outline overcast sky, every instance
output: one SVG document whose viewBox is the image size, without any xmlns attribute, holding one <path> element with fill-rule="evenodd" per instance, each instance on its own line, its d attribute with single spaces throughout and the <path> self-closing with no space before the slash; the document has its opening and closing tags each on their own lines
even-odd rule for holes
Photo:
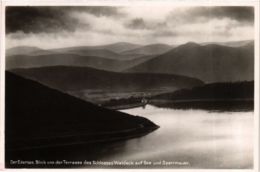
<svg viewBox="0 0 260 172">
<path fill-rule="evenodd" d="M 163 6 L 133 6 L 129 7 L 125 6 L 115 7 L 116 6 L 104 7 L 101 6 L 97 7 L 7 7 L 6 12 L 6 44 L 7 48 L 24 45 L 45 48 L 50 48 L 65 47 L 83 45 L 96 45 L 120 42 L 128 42 L 140 44 L 165 43 L 171 45 L 184 43 L 189 41 L 200 42 L 220 42 L 242 40 L 253 39 L 254 33 L 254 9 L 251 7 L 185 7 Z"/>
</svg>

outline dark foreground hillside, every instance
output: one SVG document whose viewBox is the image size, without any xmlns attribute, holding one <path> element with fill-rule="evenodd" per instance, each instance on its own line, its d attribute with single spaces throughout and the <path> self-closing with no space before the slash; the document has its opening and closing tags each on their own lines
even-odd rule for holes
<svg viewBox="0 0 260 172">
<path fill-rule="evenodd" d="M 20 77 L 9 72 L 6 72 L 6 98 L 5 133 L 6 167 L 49 167 L 45 165 L 14 164 L 11 160 L 55 160 L 60 159 L 60 160 L 72 158 L 74 159 L 87 159 L 91 157 L 91 150 L 94 151 L 99 146 L 106 145 L 106 143 L 144 135 L 158 128 L 154 123 L 142 117 L 134 116 L 119 112 L 103 108 L 59 92 L 42 85 L 36 82 Z M 83 156 L 74 152 L 84 152 Z M 74 151 L 75 147 L 79 151 Z"/>
<path fill-rule="evenodd" d="M 151 103 L 158 106 L 167 107 L 179 108 L 184 109 L 188 108 L 216 110 L 232 110 L 230 111 L 237 110 L 253 110 L 254 106 L 254 81 L 244 81 L 246 82 L 222 83 L 218 83 L 206 84 L 202 86 L 191 88 L 193 89 L 184 89 L 178 90 L 172 93 L 163 94 L 151 97 Z"/>
</svg>

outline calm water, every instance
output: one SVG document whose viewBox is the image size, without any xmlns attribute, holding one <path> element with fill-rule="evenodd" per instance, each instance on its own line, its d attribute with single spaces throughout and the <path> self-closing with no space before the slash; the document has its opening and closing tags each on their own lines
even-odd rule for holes
<svg viewBox="0 0 260 172">
<path fill-rule="evenodd" d="M 160 126 L 159 129 L 143 137 L 126 141 L 123 145 L 118 145 L 114 147 L 116 153 L 104 158 L 107 160 L 132 160 L 136 161 L 141 160 L 145 160 L 161 164 L 163 159 L 172 165 L 164 165 L 161 167 L 170 168 L 253 168 L 253 112 L 209 112 L 201 110 L 178 110 L 159 108 L 148 105 L 145 109 L 141 108 L 137 108 L 122 110 L 122 111 L 130 114 L 143 116 L 151 120 Z"/>
</svg>

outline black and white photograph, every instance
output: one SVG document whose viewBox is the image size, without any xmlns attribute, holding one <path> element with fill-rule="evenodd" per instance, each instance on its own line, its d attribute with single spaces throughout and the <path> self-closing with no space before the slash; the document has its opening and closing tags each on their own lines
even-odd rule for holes
<svg viewBox="0 0 260 172">
<path fill-rule="evenodd" d="M 5 95 L 4 100 L 4 164 L 6 169 L 22 168 L 31 169 L 53 168 L 86 169 L 241 169 L 253 170 L 257 167 L 255 159 L 257 132 L 256 120 L 259 113 L 255 103 L 258 91 L 255 82 L 259 81 L 259 76 L 255 67 L 259 57 L 255 52 L 259 39 L 256 35 L 256 18 L 259 14 L 254 4 L 244 5 L 180 5 L 172 3 L 151 5 L 137 3 L 137 5 L 127 5 L 109 4 L 101 5 L 6 5 L 4 13 L 5 25 L 4 50 Z"/>
</svg>

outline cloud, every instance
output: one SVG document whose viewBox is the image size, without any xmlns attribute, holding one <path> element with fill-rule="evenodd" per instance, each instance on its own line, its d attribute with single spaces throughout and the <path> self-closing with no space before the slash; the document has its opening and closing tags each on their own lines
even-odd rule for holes
<svg viewBox="0 0 260 172">
<path fill-rule="evenodd" d="M 7 7 L 6 16 L 6 46 L 10 47 L 22 45 L 37 46 L 44 48 L 55 48 L 67 46 L 90 45 L 105 44 L 117 42 L 131 42 L 141 44 L 162 43 L 175 44 L 184 43 L 189 41 L 202 42 L 228 41 L 250 39 L 254 39 L 254 9 L 251 7 L 190 7 L 156 6 L 99 6 L 83 7 Z"/>
<path fill-rule="evenodd" d="M 7 7 L 6 12 L 6 33 L 10 33 L 18 31 L 22 31 L 25 33 L 42 33 L 59 32 L 63 30 L 73 32 L 78 28 L 83 27 L 86 29 L 90 25 L 87 23 L 82 24 L 80 20 L 69 15 L 74 12 L 87 13 L 98 17 L 105 16 L 123 16 L 124 14 L 118 11 L 117 7 L 104 7 L 100 6 L 98 7 Z"/>
<path fill-rule="evenodd" d="M 165 21 L 161 22 L 157 21 L 146 21 L 142 18 L 134 18 L 136 19 L 132 19 L 124 25 L 125 27 L 130 29 L 145 30 L 143 29 L 150 30 L 159 30 L 164 28 L 167 27 L 167 23 Z"/>
<path fill-rule="evenodd" d="M 180 35 L 180 34 L 174 31 L 170 30 L 160 30 L 162 31 L 158 31 L 152 34 L 153 36 L 160 37 L 174 37 Z"/>
<path fill-rule="evenodd" d="M 93 6 L 91 7 L 68 7 L 71 11 L 75 11 L 79 12 L 88 13 L 94 15 L 98 17 L 102 16 L 106 16 L 121 17 L 125 16 L 125 13 L 124 13 L 120 11 L 120 7 L 106 6 Z"/>
<path fill-rule="evenodd" d="M 138 18 L 131 20 L 130 23 L 126 24 L 127 27 L 134 29 L 149 29 L 149 28 L 146 24 L 142 18 Z"/>
<path fill-rule="evenodd" d="M 253 24 L 254 20 L 254 9 L 253 7 L 241 6 L 229 6 L 221 7 L 223 6 L 219 6 L 217 7 L 194 7 L 186 9 L 179 9 L 172 11 L 170 15 L 169 14 L 168 19 L 175 21 L 177 23 L 187 23 L 202 22 L 206 22 L 213 19 L 223 19 L 228 18 L 228 19 L 237 21 L 239 23 Z"/>
<path fill-rule="evenodd" d="M 230 7 L 205 7 L 195 8 L 192 10 L 190 12 L 191 15 L 198 15 L 203 16 L 209 18 L 216 18 L 220 19 L 225 18 L 229 18 L 235 20 L 236 20 L 239 22 L 247 22 L 252 23 L 254 20 L 254 9 L 253 7 L 249 7 L 234 6 Z"/>
</svg>

